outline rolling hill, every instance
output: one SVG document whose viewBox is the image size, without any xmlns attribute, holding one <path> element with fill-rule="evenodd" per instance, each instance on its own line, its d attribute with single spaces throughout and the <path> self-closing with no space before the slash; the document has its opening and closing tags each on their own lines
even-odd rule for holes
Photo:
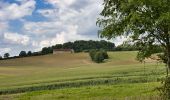
<svg viewBox="0 0 170 100">
<path fill-rule="evenodd" d="M 158 64 L 154 62 L 147 63 L 145 66 L 137 61 L 135 59 L 137 52 L 133 52 L 126 51 L 128 52 L 109 52 L 110 59 L 101 64 L 93 63 L 90 59 L 89 55 L 86 53 L 64 54 L 53 55 L 49 55 L 33 57 L 21 58 L 8 60 L 4 60 L 0 61 L 0 94 L 1 94 L 0 98 L 9 100 L 10 99 L 15 99 L 30 100 L 34 100 L 34 96 L 38 98 L 35 100 L 41 100 L 46 95 L 50 98 L 63 100 L 68 99 L 77 100 L 81 98 L 90 99 L 97 99 L 101 97 L 103 98 L 108 97 L 111 99 L 116 98 L 122 98 L 132 96 L 141 96 L 142 93 L 146 97 L 151 94 L 153 95 L 157 94 L 151 90 L 160 84 L 156 82 L 158 79 L 164 76 L 165 70 L 162 64 Z M 80 93 L 87 90 L 87 86 L 90 88 L 89 93 L 95 94 L 93 95 Z M 147 86 L 153 86 L 148 88 L 149 89 L 143 88 Z M 99 86 L 102 91 L 97 91 Z M 127 88 L 131 86 L 133 91 Z M 78 92 L 79 95 L 74 95 L 75 92 Z M 141 86 L 141 91 L 135 92 L 140 89 Z M 107 91 L 108 88 L 112 92 Z M 124 88 L 124 91 L 120 90 Z M 32 92 L 36 90 L 38 92 Z M 19 94 L 23 92 L 25 94 Z M 69 96 L 63 95 L 68 94 Z M 56 94 L 53 96 L 51 95 Z"/>
</svg>

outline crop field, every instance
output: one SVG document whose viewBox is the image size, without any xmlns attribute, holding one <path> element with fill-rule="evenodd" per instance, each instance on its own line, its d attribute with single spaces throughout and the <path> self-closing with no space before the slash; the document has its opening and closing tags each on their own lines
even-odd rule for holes
<svg viewBox="0 0 170 100">
<path fill-rule="evenodd" d="M 103 63 L 99 64 L 93 63 L 87 53 L 63 54 L 53 55 L 49 55 L 33 57 L 21 58 L 8 60 L 4 60 L 0 61 L 0 100 L 161 100 L 158 94 L 157 87 L 161 86 L 161 79 L 165 77 L 165 65 L 159 62 L 152 60 L 147 59 L 145 64 L 139 62 L 135 60 L 137 52 L 132 51 L 132 52 L 126 51 L 128 52 L 109 52 L 110 59 L 107 60 Z"/>
</svg>

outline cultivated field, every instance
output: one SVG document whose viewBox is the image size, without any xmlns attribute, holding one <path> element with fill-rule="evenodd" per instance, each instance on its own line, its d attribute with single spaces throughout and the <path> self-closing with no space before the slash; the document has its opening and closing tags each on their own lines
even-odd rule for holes
<svg viewBox="0 0 170 100">
<path fill-rule="evenodd" d="M 159 87 L 161 78 L 165 77 L 165 68 L 163 64 L 150 60 L 147 61 L 145 65 L 135 60 L 137 52 L 110 52 L 109 55 L 110 59 L 101 64 L 97 64 L 92 62 L 89 57 L 87 53 L 66 54 L 52 55 L 25 58 L 21 58 L 13 60 L 8 60 L 0 61 L 0 100 L 113 100 L 117 99 L 124 100 L 154 100 L 159 99 L 158 92 L 156 91 L 156 87 Z"/>
</svg>

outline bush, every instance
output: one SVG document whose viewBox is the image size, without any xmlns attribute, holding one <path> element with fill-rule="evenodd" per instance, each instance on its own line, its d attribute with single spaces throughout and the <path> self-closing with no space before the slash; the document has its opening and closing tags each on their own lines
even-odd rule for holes
<svg viewBox="0 0 170 100">
<path fill-rule="evenodd" d="M 106 51 L 106 50 L 101 49 L 100 51 L 102 54 L 104 58 L 105 59 L 109 59 L 109 57 Z"/>
<path fill-rule="evenodd" d="M 94 57 L 94 61 L 97 63 L 100 63 L 104 61 L 104 57 L 102 52 L 100 51 L 96 52 L 96 53 Z"/>
<path fill-rule="evenodd" d="M 90 50 L 89 54 L 92 60 L 94 61 L 94 57 L 96 52 L 98 51 L 94 50 Z"/>
<path fill-rule="evenodd" d="M 92 60 L 93 61 L 97 63 L 100 63 L 104 61 L 104 59 L 108 59 L 109 57 L 106 51 L 104 50 L 91 50 L 89 53 L 90 56 Z"/>
</svg>

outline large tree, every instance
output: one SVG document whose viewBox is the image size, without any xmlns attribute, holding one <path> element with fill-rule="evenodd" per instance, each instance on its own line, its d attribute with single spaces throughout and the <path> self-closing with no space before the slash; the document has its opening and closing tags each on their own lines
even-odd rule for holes
<svg viewBox="0 0 170 100">
<path fill-rule="evenodd" d="M 129 36 L 133 41 L 135 43 L 140 47 L 140 52 L 139 50 L 138 57 L 140 61 L 144 60 L 146 56 L 147 57 L 151 56 L 151 54 L 155 53 L 154 47 L 156 43 L 156 45 L 160 45 L 163 49 L 164 53 L 165 53 L 168 60 L 167 63 L 169 70 L 170 68 L 170 1 L 168 0 L 104 0 L 104 4 L 103 2 L 104 7 L 97 22 L 97 25 L 102 28 L 99 31 L 99 36 L 104 37 L 109 39 L 114 38 L 118 36 Z"/>
</svg>

